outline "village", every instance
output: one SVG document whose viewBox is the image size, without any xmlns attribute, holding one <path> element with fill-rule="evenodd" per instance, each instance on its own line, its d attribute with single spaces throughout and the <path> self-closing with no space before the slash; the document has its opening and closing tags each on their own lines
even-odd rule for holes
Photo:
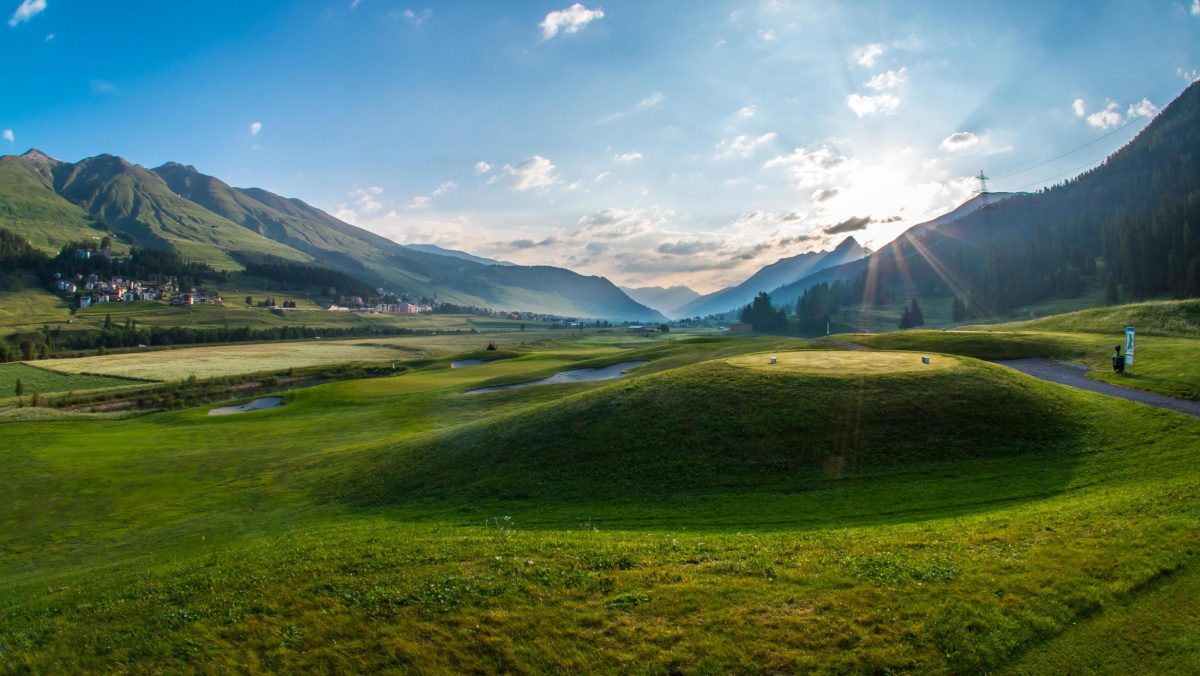
<svg viewBox="0 0 1200 676">
<path fill-rule="evenodd" d="M 87 308 L 93 304 L 104 303 L 150 301 L 165 301 L 172 305 L 223 304 L 219 293 L 200 288 L 192 287 L 186 290 L 181 289 L 175 277 L 161 281 L 135 280 L 117 276 L 104 280 L 94 273 L 86 275 L 78 274 L 69 278 L 57 272 L 54 277 L 54 288 L 62 295 L 71 299 L 77 308 Z"/>
</svg>

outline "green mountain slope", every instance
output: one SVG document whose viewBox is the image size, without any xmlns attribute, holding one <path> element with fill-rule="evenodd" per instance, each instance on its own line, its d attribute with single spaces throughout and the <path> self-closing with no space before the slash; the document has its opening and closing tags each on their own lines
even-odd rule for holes
<svg viewBox="0 0 1200 676">
<path fill-rule="evenodd" d="M 154 170 L 178 196 L 189 200 L 255 232 L 300 251 L 329 266 L 416 297 L 435 297 L 440 301 L 515 310 L 525 310 L 572 316 L 661 321 L 663 315 L 631 300 L 605 278 L 583 276 L 565 269 L 542 266 L 503 266 L 407 247 L 342 221 L 298 199 L 288 199 L 259 188 L 234 188 L 191 167 L 170 163 Z"/>
<path fill-rule="evenodd" d="M 250 258 L 281 259 L 328 267 L 398 294 L 459 304 L 578 317 L 661 322 L 663 315 L 630 299 L 606 279 L 543 266 L 497 266 L 407 247 L 342 221 L 298 199 L 288 199 L 259 188 L 235 188 L 192 167 L 171 162 L 151 171 L 112 155 L 101 155 L 72 164 L 55 161 L 33 150 L 24 157 L 0 157 L 0 226 L 16 231 L 46 251 L 55 251 L 68 241 L 93 238 L 112 232 L 122 244 L 173 250 L 190 260 L 226 270 L 238 270 Z"/>
<path fill-rule="evenodd" d="M 91 241 L 93 237 L 102 237 L 106 233 L 96 226 L 93 220 L 83 209 L 60 196 L 54 191 L 53 170 L 59 163 L 34 149 L 22 156 L 0 156 L 0 226 L 25 237 L 34 247 L 53 254 L 70 241 Z"/>
<path fill-rule="evenodd" d="M 148 248 L 162 248 L 174 250 L 190 260 L 205 263 L 219 269 L 238 270 L 240 265 L 232 254 L 239 253 L 261 254 L 299 261 L 311 260 L 308 256 L 247 229 L 173 193 L 158 176 L 121 158 L 110 155 L 102 155 L 73 164 L 61 163 L 53 168 L 54 189 L 65 198 L 78 205 L 129 241 Z"/>
</svg>

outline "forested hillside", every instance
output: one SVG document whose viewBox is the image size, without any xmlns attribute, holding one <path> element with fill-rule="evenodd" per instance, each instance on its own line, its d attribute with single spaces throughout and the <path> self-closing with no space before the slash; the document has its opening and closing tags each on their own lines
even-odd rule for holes
<svg viewBox="0 0 1200 676">
<path fill-rule="evenodd" d="M 968 317 L 1004 316 L 1018 308 L 1054 299 L 1073 298 L 1089 290 L 1104 289 L 1107 302 L 1163 297 L 1200 297 L 1200 86 L 1193 84 L 1131 142 L 1096 168 L 1038 193 L 1013 195 L 991 203 L 953 221 L 918 226 L 864 260 L 825 270 L 772 293 L 775 302 L 795 303 L 808 290 L 820 284 L 829 284 L 827 299 L 844 307 L 847 301 L 874 306 L 890 304 L 898 298 L 959 298 Z"/>
</svg>

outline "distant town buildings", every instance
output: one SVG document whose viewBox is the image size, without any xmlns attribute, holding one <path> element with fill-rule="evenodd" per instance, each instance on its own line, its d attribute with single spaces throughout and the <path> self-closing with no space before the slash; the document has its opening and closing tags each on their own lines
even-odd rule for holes
<svg viewBox="0 0 1200 676">
<path fill-rule="evenodd" d="M 173 278 L 161 281 L 133 280 L 118 276 L 102 279 L 95 273 L 87 275 L 77 274 L 72 278 L 66 278 L 59 274 L 55 275 L 55 290 L 64 296 L 71 297 L 77 307 L 84 308 L 94 304 L 116 302 L 163 301 L 173 305 L 222 304 L 222 299 L 218 293 L 195 287 L 187 290 L 179 289 L 177 281 Z M 92 251 L 91 255 L 103 255 Z M 89 252 L 77 252 L 84 255 Z"/>
</svg>

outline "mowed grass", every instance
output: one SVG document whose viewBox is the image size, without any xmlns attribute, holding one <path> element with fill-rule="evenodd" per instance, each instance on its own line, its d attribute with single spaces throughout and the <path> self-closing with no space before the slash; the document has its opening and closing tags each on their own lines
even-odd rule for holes
<svg viewBox="0 0 1200 676">
<path fill-rule="evenodd" d="M 77 321 L 93 328 L 101 328 L 107 316 L 120 325 L 129 319 L 142 326 L 159 327 L 184 326 L 197 329 L 238 328 L 245 326 L 255 329 L 283 327 L 342 328 L 383 327 L 424 331 L 519 329 L 523 322 L 530 329 L 546 326 L 543 322 L 525 322 L 468 315 L 392 315 L 355 312 L 333 312 L 320 308 L 310 301 L 281 293 L 254 295 L 256 302 L 271 296 L 281 303 L 287 299 L 294 299 L 302 308 L 278 314 L 267 308 L 244 305 L 244 295 L 225 297 L 223 305 L 199 304 L 188 306 L 174 306 L 162 301 L 148 301 L 98 304 L 79 310 L 76 315 Z"/>
<path fill-rule="evenodd" d="M 792 353 L 811 344 L 777 339 L 693 339 L 635 348 L 557 346 L 470 368 L 448 369 L 444 361 L 396 377 L 336 383 L 290 393 L 280 409 L 211 419 L 203 408 L 120 420 L 75 420 L 4 424 L 0 477 L 0 671 L 240 671 L 895 672 L 1076 671 L 1084 662 L 1129 671 L 1195 670 L 1189 647 L 1200 531 L 1200 421 L 1042 382 L 968 358 L 917 371 L 870 353 Z M 461 392 L 498 379 L 524 379 L 584 363 L 650 360 L 631 377 L 602 384 L 567 384 L 464 397 Z M 783 370 L 758 366 L 761 354 L 788 355 Z"/>
<path fill-rule="evenodd" d="M 318 340 L 263 343 L 247 343 L 148 350 L 73 358 L 42 360 L 36 362 L 40 367 L 67 374 L 91 373 L 119 377 L 166 381 L 181 381 L 193 376 L 203 379 L 318 366 L 350 364 L 375 364 L 431 357 L 487 347 L 490 341 L 509 346 L 554 339 L 558 334 L 531 331 L 496 334 L 469 334 L 401 336 L 327 341 Z"/>
<path fill-rule="evenodd" d="M 1140 335 L 1137 339 L 1134 365 L 1123 376 L 1111 371 L 1111 356 L 1116 345 L 1125 345 L 1123 332 L 1115 334 L 1073 333 L 1044 331 L 960 330 L 936 331 L 918 330 L 879 334 L 844 334 L 831 337 L 832 342 L 849 342 L 880 349 L 955 354 L 990 360 L 1029 358 L 1056 359 L 1081 363 L 1091 368 L 1087 376 L 1109 383 L 1194 400 L 1200 399 L 1200 339 L 1157 335 Z"/>
<path fill-rule="evenodd" d="M 66 374 L 56 372 L 24 363 L 14 363 L 0 364 L 0 399 L 15 396 L 16 382 L 20 380 L 24 388 L 24 396 L 29 397 L 35 392 L 40 394 L 74 391 L 82 391 L 144 384 L 140 381 L 85 373 L 75 374 Z"/>
</svg>

